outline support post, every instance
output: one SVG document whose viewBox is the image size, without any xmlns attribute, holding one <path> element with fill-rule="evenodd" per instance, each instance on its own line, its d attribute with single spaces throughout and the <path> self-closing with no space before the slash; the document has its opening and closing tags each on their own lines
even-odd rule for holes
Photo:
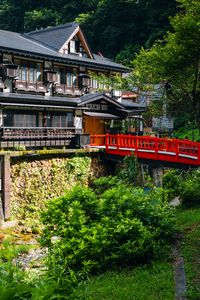
<svg viewBox="0 0 200 300">
<path fill-rule="evenodd" d="M 2 163 L 2 201 L 3 207 L 4 219 L 6 220 L 10 218 L 10 189 L 11 185 L 10 166 L 10 155 L 7 155 L 7 154 L 3 156 Z"/>
</svg>

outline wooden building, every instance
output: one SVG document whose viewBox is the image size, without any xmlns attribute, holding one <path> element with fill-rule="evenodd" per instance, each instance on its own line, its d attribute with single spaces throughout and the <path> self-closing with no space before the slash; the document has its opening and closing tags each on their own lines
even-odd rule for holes
<svg viewBox="0 0 200 300">
<path fill-rule="evenodd" d="M 108 59 L 93 53 L 79 25 L 75 23 L 70 23 L 63 25 L 22 34 L 0 30 L 0 148 L 11 147 L 21 144 L 30 147 L 71 145 L 76 135 L 105 133 L 108 129 L 108 120 L 125 119 L 129 113 L 124 105 L 118 101 L 121 93 L 104 94 L 104 86 L 100 85 L 96 80 L 91 78 L 90 73 L 103 73 L 109 76 L 116 72 L 120 74 L 127 72 L 127 68 Z"/>
</svg>

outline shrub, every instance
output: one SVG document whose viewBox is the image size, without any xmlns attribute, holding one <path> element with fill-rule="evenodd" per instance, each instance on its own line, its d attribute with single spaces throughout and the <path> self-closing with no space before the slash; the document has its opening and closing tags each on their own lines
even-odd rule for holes
<svg viewBox="0 0 200 300">
<path fill-rule="evenodd" d="M 139 164 L 137 158 L 133 155 L 129 156 L 126 156 L 123 160 L 123 165 L 121 169 L 120 169 L 118 173 L 118 177 L 122 179 L 125 182 L 129 183 L 133 183 L 141 185 L 141 182 L 138 174 L 140 174 L 139 169 Z"/>
<path fill-rule="evenodd" d="M 45 226 L 41 240 L 41 243 L 49 247 L 49 251 L 48 264 L 50 273 L 60 280 L 67 280 L 68 288 L 79 280 L 89 275 L 112 268 L 116 266 L 127 266 L 143 262 L 158 254 L 158 250 L 169 244 L 175 232 L 174 220 L 172 210 L 163 199 L 163 193 L 158 190 L 153 191 L 149 193 L 144 193 L 142 189 L 134 188 L 124 185 L 117 181 L 111 185 L 112 187 L 105 191 L 101 185 L 107 184 L 107 180 L 102 178 L 101 180 L 94 183 L 94 189 L 77 186 L 67 193 L 62 197 L 49 201 L 46 210 L 42 214 L 42 220 Z M 52 237 L 57 237 L 56 242 L 52 243 Z M 104 191 L 100 194 L 99 195 L 99 191 Z"/>
<path fill-rule="evenodd" d="M 196 206 L 200 205 L 200 172 L 199 170 L 195 170 L 187 175 L 184 181 L 182 182 L 180 192 L 180 196 L 182 200 L 182 205 L 186 207 L 189 207 Z"/>
<path fill-rule="evenodd" d="M 91 186 L 91 187 L 95 192 L 95 193 L 99 195 L 105 191 L 115 186 L 119 183 L 120 183 L 120 179 L 116 176 L 109 176 L 105 177 L 101 177 L 92 181 Z"/>
<path fill-rule="evenodd" d="M 164 174 L 163 177 L 163 188 L 167 191 L 168 195 L 168 199 L 169 201 L 171 200 L 180 194 L 180 187 L 182 179 L 182 178 L 179 171 L 175 170 L 170 170 Z"/>
</svg>

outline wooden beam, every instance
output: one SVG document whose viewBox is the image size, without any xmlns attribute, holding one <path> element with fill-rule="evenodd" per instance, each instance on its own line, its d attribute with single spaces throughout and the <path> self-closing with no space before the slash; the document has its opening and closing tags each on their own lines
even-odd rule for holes
<svg viewBox="0 0 200 300">
<path fill-rule="evenodd" d="M 10 218 L 10 191 L 11 185 L 10 166 L 10 155 L 7 154 L 2 157 L 2 199 L 3 209 L 4 219 L 6 220 Z"/>
</svg>

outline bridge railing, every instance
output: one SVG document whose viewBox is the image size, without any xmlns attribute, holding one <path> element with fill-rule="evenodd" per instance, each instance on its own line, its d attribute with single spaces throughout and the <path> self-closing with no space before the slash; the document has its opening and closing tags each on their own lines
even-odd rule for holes
<svg viewBox="0 0 200 300">
<path fill-rule="evenodd" d="M 90 146 L 99 146 L 106 149 L 107 151 L 110 149 L 118 151 L 122 150 L 139 151 L 150 151 L 153 153 L 162 154 L 177 155 L 175 156 L 182 155 L 180 156 L 189 155 L 198 157 L 200 162 L 200 143 L 194 142 L 187 140 L 182 140 L 166 138 L 161 138 L 145 136 L 137 136 L 122 134 L 113 135 L 111 134 L 106 134 L 104 135 L 91 135 L 91 141 Z"/>
</svg>

